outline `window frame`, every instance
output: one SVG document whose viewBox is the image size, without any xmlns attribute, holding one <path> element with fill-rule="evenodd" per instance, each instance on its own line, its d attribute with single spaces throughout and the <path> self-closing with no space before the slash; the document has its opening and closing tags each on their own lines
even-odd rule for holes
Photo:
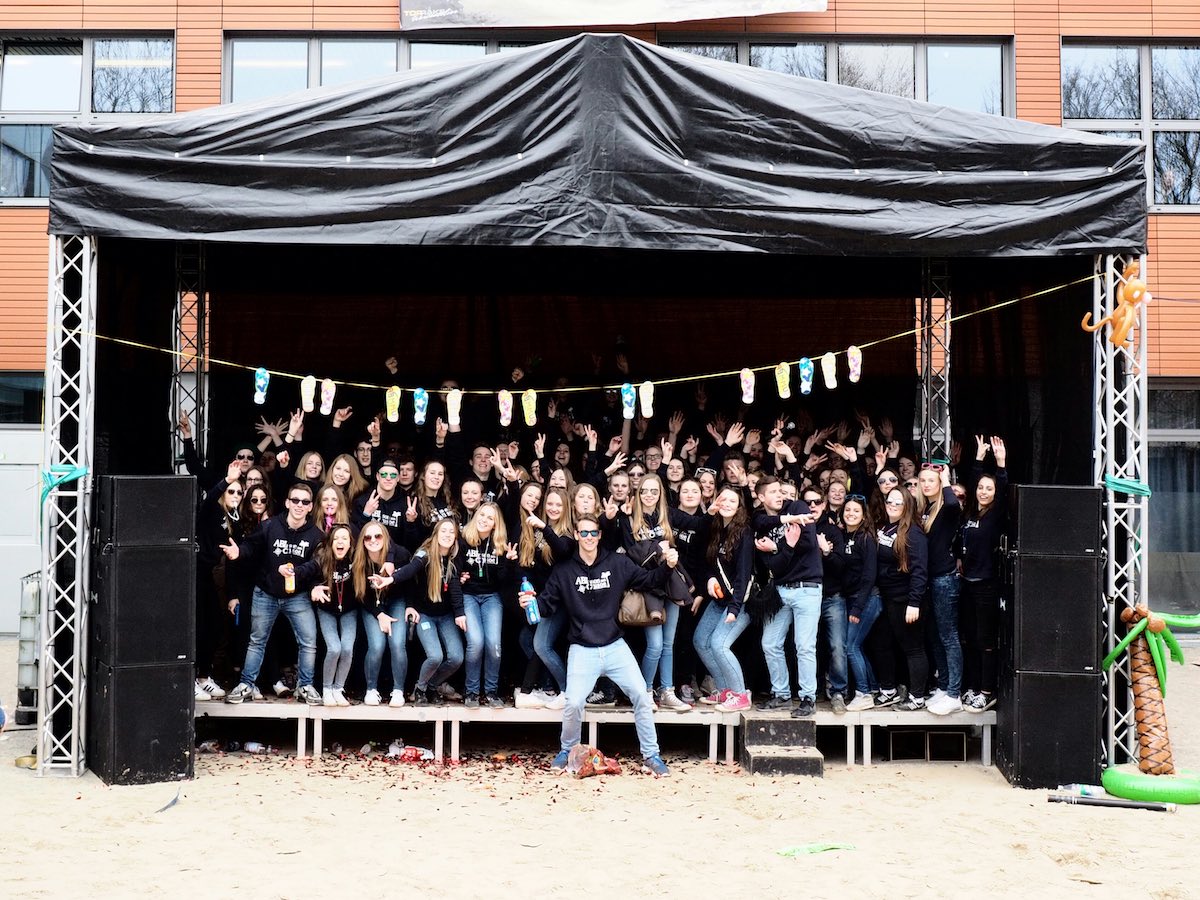
<svg viewBox="0 0 1200 900">
<path fill-rule="evenodd" d="M 1152 47 L 1200 46 L 1200 36 L 1194 38 L 1125 40 L 1118 38 L 1090 37 L 1085 38 L 1063 37 L 1060 44 L 1060 63 L 1059 96 L 1061 106 L 1061 69 L 1062 47 L 1124 47 L 1137 49 L 1139 68 L 1139 96 L 1141 115 L 1134 119 L 1085 119 L 1060 117 L 1062 127 L 1087 132 L 1107 132 L 1116 131 L 1139 132 L 1141 141 L 1146 145 L 1144 168 L 1147 187 L 1147 210 L 1148 214 L 1184 215 L 1200 213 L 1200 204 L 1165 204 L 1156 202 L 1154 176 L 1154 135 L 1159 132 L 1200 132 L 1200 118 L 1188 120 L 1158 119 L 1153 116 L 1152 76 Z"/>
<path fill-rule="evenodd" d="M 72 112 L 35 111 L 25 112 L 0 110 L 0 125 L 55 125 L 73 122 L 103 121 L 107 122 L 138 121 L 150 115 L 163 115 L 175 113 L 178 95 L 178 41 L 175 31 L 157 28 L 140 31 L 123 30 L 82 34 L 55 31 L 33 33 L 10 30 L 0 31 L 0 45 L 9 42 L 19 43 L 25 41 L 68 41 L 80 43 L 82 55 L 79 110 Z M 94 60 L 94 43 L 99 40 L 169 40 L 171 44 L 172 85 L 170 110 L 162 113 L 117 112 L 92 112 Z M 44 208 L 48 206 L 48 197 L 0 197 L 0 208 Z"/>
</svg>

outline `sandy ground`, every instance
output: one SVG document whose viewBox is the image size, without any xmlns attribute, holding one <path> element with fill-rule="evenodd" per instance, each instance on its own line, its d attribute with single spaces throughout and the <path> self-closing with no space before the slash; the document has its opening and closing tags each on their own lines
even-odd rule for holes
<svg viewBox="0 0 1200 900">
<path fill-rule="evenodd" d="M 502 764 L 482 753 L 455 769 L 436 771 L 357 756 L 298 762 L 289 756 L 200 755 L 191 783 L 109 788 L 94 777 L 40 779 L 12 763 L 33 745 L 31 730 L 0 734 L 0 850 L 0 897 L 310 897 L 413 892 L 419 897 L 555 897 L 618 891 L 627 896 L 669 895 L 682 890 L 701 896 L 910 897 L 984 895 L 1127 897 L 1132 890 L 1153 897 L 1200 897 L 1200 806 L 1169 814 L 1050 805 L 1045 792 L 1012 789 L 998 773 L 974 763 L 895 763 L 849 769 L 842 761 L 827 764 L 825 779 L 749 777 L 703 760 L 703 738 L 671 745 L 672 778 L 660 780 L 634 774 L 577 781 L 547 773 L 555 733 L 542 729 Z M 1186 667 L 1173 666 L 1168 704 L 1177 761 L 1200 769 L 1200 648 L 1190 647 Z M 0 696 L 13 708 L 16 640 L 0 640 Z M 781 849 L 823 843 L 849 844 L 851 848 L 785 858 Z"/>
</svg>

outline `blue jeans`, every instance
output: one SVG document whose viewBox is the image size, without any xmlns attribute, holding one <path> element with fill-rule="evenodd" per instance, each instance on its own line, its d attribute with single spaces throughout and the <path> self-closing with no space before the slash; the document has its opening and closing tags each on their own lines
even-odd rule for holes
<svg viewBox="0 0 1200 900">
<path fill-rule="evenodd" d="M 297 687 L 303 687 L 312 684 L 315 669 L 317 626 L 316 617 L 307 591 L 281 599 L 267 593 L 256 587 L 253 591 L 251 605 L 251 636 L 241 677 L 242 683 L 252 686 L 258 678 L 266 646 L 274 624 L 281 611 L 286 616 L 292 628 L 299 649 Z"/>
<path fill-rule="evenodd" d="M 653 689 L 656 670 L 659 676 L 660 686 L 664 688 L 674 688 L 673 659 L 673 649 L 679 620 L 680 608 L 678 604 L 668 601 L 666 605 L 665 620 L 662 625 L 645 627 L 646 649 L 641 664 L 641 669 L 648 691 Z"/>
<path fill-rule="evenodd" d="M 407 625 L 405 618 L 406 602 L 402 600 L 394 600 L 389 603 L 388 615 L 398 621 L 392 623 L 390 635 L 385 637 L 390 653 L 390 666 L 394 690 L 404 692 L 408 669 L 407 642 L 408 638 Z M 375 626 L 378 631 L 378 619 L 375 618 Z"/>
<path fill-rule="evenodd" d="M 437 688 L 459 669 L 464 659 L 462 634 L 452 614 L 441 616 L 422 615 L 415 629 L 426 656 L 418 675 L 415 689 Z M 394 632 L 400 623 L 393 626 Z"/>
<path fill-rule="evenodd" d="M 358 611 L 347 611 L 340 614 L 324 608 L 316 608 L 317 618 L 326 647 L 326 652 L 323 664 L 323 688 L 343 690 L 353 660 L 354 648 L 357 633 Z"/>
<path fill-rule="evenodd" d="M 567 679 L 567 670 L 560 656 L 555 649 L 555 643 L 569 621 L 565 605 L 560 605 L 552 617 L 542 617 L 535 628 L 533 642 L 534 651 L 554 679 L 560 691 L 565 690 Z"/>
<path fill-rule="evenodd" d="M 364 663 L 364 671 L 367 690 L 378 690 L 378 678 L 380 671 L 386 642 L 386 638 L 381 629 L 377 618 L 377 614 L 364 608 L 360 610 L 363 628 L 367 641 L 367 650 Z M 400 614 L 401 622 L 394 623 L 393 630 L 401 630 L 403 625 L 403 606 Z"/>
<path fill-rule="evenodd" d="M 764 623 L 761 643 L 770 676 L 772 694 L 778 698 L 790 699 L 791 695 L 788 669 L 783 649 L 789 626 L 793 626 L 793 636 L 796 649 L 800 699 L 816 699 L 816 640 L 821 610 L 821 587 L 817 585 L 812 587 L 777 587 L 783 606 L 773 617 Z"/>
<path fill-rule="evenodd" d="M 659 750 L 651 705 L 639 667 L 630 649 L 623 639 L 603 647 L 590 647 L 571 645 L 568 652 L 567 675 L 560 744 L 561 750 L 568 751 L 579 743 L 583 711 L 587 697 L 601 676 L 607 676 L 628 696 L 633 705 L 636 729 L 642 756 L 646 758 L 659 754 Z"/>
<path fill-rule="evenodd" d="M 831 697 L 835 694 L 845 695 L 847 688 L 847 652 L 846 648 L 848 623 L 845 600 L 839 593 L 822 599 L 821 620 L 829 649 L 829 660 L 826 675 L 827 693 Z"/>
<path fill-rule="evenodd" d="M 960 697 L 963 666 L 962 647 L 958 630 L 959 579 L 956 573 L 935 577 L 930 580 L 933 620 L 937 634 L 933 641 L 934 659 L 937 669 L 937 686 L 952 697 Z"/>
<path fill-rule="evenodd" d="M 749 616 L 743 608 L 733 623 L 726 622 L 728 610 L 719 604 L 710 602 L 696 626 L 693 637 L 693 644 L 702 662 L 715 679 L 718 689 L 729 689 L 739 693 L 745 691 L 745 680 L 740 664 L 730 648 L 749 624 Z"/>
<path fill-rule="evenodd" d="M 503 614 L 502 602 L 498 593 L 476 595 L 464 594 L 463 598 L 467 622 L 466 643 L 466 693 L 479 695 L 482 669 L 484 693 L 491 695 L 498 691 L 501 651 L 501 637 Z"/>
<path fill-rule="evenodd" d="M 849 665 L 854 677 L 856 691 L 863 693 L 875 693 L 879 688 L 875 674 L 868 659 L 862 650 L 863 645 L 882 609 L 882 603 L 879 593 L 873 590 L 870 595 L 858 623 L 848 622 L 846 649 Z"/>
</svg>

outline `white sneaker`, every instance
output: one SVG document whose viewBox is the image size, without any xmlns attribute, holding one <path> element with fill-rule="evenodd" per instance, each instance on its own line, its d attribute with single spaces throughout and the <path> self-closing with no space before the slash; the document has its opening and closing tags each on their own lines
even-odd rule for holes
<svg viewBox="0 0 1200 900">
<path fill-rule="evenodd" d="M 337 707 L 349 707 L 351 704 L 349 700 L 345 697 L 343 689 L 334 689 L 333 692 Z"/>
<path fill-rule="evenodd" d="M 321 700 L 322 698 L 322 705 L 326 707 L 336 707 L 338 704 L 335 693 L 332 689 L 327 688 L 322 691 Z"/>
<path fill-rule="evenodd" d="M 555 694 L 542 694 L 544 708 L 552 710 L 561 710 L 565 708 L 566 701 L 565 694 L 560 692 Z"/>
<path fill-rule="evenodd" d="M 364 705 L 369 706 L 377 706 L 381 705 L 381 696 L 378 690 L 372 689 L 367 691 L 364 697 Z"/>
<path fill-rule="evenodd" d="M 399 708 L 404 706 L 405 702 L 404 694 L 402 690 L 392 690 L 388 706 L 394 708 Z"/>
<path fill-rule="evenodd" d="M 540 692 L 535 691 L 527 693 L 519 689 L 514 692 L 514 706 L 519 709 L 539 709 L 545 706 L 544 700 Z"/>
<path fill-rule="evenodd" d="M 691 705 L 678 698 L 674 690 L 670 688 L 664 688 L 659 692 L 658 703 L 662 708 L 679 712 L 686 712 L 692 709 Z"/>
<path fill-rule="evenodd" d="M 874 697 L 870 694 L 855 691 L 855 695 L 846 705 L 846 711 L 863 711 L 873 709 L 875 705 Z"/>
<path fill-rule="evenodd" d="M 252 699 L 255 701 L 264 701 L 264 696 L 258 686 L 254 685 L 252 688 Z"/>
<path fill-rule="evenodd" d="M 204 699 L 225 699 L 226 693 L 210 676 L 202 680 L 196 680 L 197 699 L 200 699 L 199 694 L 202 692 L 206 695 Z"/>
<path fill-rule="evenodd" d="M 273 684 L 273 689 L 277 696 L 282 697 L 286 697 L 293 693 L 282 680 L 278 680 Z"/>
<path fill-rule="evenodd" d="M 926 702 L 925 708 L 930 712 L 936 715 L 942 716 L 961 711 L 963 707 L 959 698 L 944 693 Z"/>
<path fill-rule="evenodd" d="M 198 702 L 211 701 L 213 698 L 204 690 L 199 681 L 195 685 L 194 691 L 195 701 Z"/>
</svg>

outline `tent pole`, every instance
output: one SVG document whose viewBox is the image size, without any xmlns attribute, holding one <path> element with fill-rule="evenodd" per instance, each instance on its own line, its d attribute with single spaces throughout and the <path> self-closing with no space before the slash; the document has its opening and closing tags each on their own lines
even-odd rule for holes
<svg viewBox="0 0 1200 900">
<path fill-rule="evenodd" d="M 85 770 L 86 722 L 86 659 L 95 384 L 95 348 L 97 241 L 91 236 L 50 236 L 50 251 L 43 471 L 49 474 L 78 476 L 50 489 L 42 507 L 40 646 L 38 730 L 38 774 L 82 775 Z"/>
<path fill-rule="evenodd" d="M 190 241 L 177 243 L 175 249 L 175 266 L 176 288 L 172 328 L 174 350 L 168 427 L 172 436 L 173 471 L 183 473 L 183 443 L 177 427 L 181 413 L 186 411 L 191 419 L 193 437 L 197 453 L 204 459 L 207 440 L 208 410 L 207 354 L 208 346 L 208 299 L 206 287 L 204 244 Z"/>
<path fill-rule="evenodd" d="M 1094 472 L 1097 485 L 1104 488 L 1106 476 L 1147 484 L 1148 474 L 1147 449 L 1148 385 L 1146 359 L 1146 305 L 1138 305 L 1138 323 L 1129 347 L 1114 345 L 1106 339 L 1098 339 L 1095 355 L 1093 396 L 1098 410 L 1094 428 Z M 1103 520 L 1106 573 L 1102 623 L 1107 651 L 1123 637 L 1118 618 L 1123 609 L 1148 601 L 1148 498 L 1121 493 L 1105 488 L 1106 505 Z M 1105 674 L 1105 731 L 1102 737 L 1107 766 L 1136 760 L 1136 735 L 1128 659 Z M 1142 280 L 1146 277 L 1146 257 L 1103 255 L 1096 258 L 1097 285 L 1095 289 L 1093 318 L 1096 322 L 1116 308 L 1116 293 L 1126 264 L 1140 260 Z"/>
<path fill-rule="evenodd" d="M 949 265 L 945 259 L 923 259 L 922 264 L 922 288 L 918 342 L 921 382 L 920 452 L 922 461 L 936 458 L 949 459 L 951 439 L 950 406 L 950 348 L 952 315 Z"/>
</svg>

